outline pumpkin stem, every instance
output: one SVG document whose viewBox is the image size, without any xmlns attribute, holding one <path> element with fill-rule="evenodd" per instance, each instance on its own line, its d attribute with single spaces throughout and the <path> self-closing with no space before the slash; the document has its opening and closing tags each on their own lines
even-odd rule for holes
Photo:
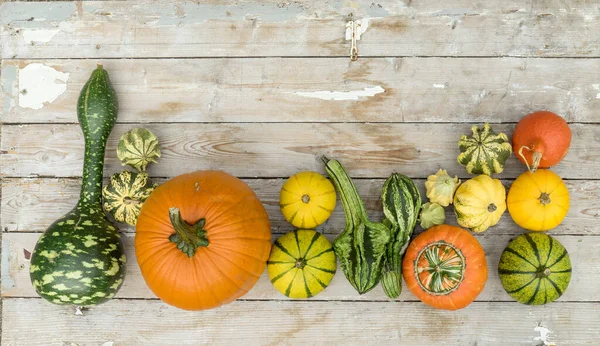
<svg viewBox="0 0 600 346">
<path fill-rule="evenodd" d="M 523 153 L 523 149 L 526 149 L 530 151 L 532 151 L 535 149 L 525 146 L 521 146 L 518 152 L 519 156 L 522 158 L 528 169 L 531 173 L 535 172 L 539 166 L 542 157 L 542 153 L 538 151 L 534 151 L 532 155 L 532 162 L 531 167 L 529 164 L 526 158 Z"/>
<path fill-rule="evenodd" d="M 539 198 L 538 198 L 541 204 L 543 205 L 547 205 L 551 203 L 551 200 L 549 194 L 545 193 L 547 192 L 542 192 Z"/>
<path fill-rule="evenodd" d="M 310 200 L 310 196 L 309 196 L 306 194 L 305 193 L 302 197 L 302 202 L 306 204 L 308 204 Z"/>
<path fill-rule="evenodd" d="M 209 242 L 207 237 L 207 233 L 203 228 L 205 224 L 205 219 L 200 219 L 195 225 L 190 225 L 182 219 L 179 208 L 171 207 L 169 210 L 169 215 L 172 225 L 176 232 L 169 237 L 169 241 L 175 243 L 179 249 L 189 257 L 193 257 L 197 248 L 202 246 L 203 247 L 208 246 Z"/>
</svg>

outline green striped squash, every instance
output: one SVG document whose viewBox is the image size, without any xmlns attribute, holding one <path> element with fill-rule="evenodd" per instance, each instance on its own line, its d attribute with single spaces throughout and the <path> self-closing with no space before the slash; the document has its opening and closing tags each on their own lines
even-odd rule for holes
<svg viewBox="0 0 600 346">
<path fill-rule="evenodd" d="M 532 305 L 542 305 L 558 299 L 566 290 L 570 282 L 572 269 L 568 252 L 558 240 L 544 233 L 527 233 L 519 236 L 509 243 L 501 255 L 498 271 L 503 287 L 510 296 L 520 303 Z"/>
<path fill-rule="evenodd" d="M 490 175 L 494 173 L 502 173 L 505 162 L 512 153 L 512 146 L 508 139 L 507 135 L 503 133 L 496 134 L 491 128 L 489 124 L 485 123 L 482 129 L 476 126 L 472 126 L 472 137 L 468 137 L 463 134 L 458 142 L 458 146 L 461 152 L 457 159 L 458 163 L 464 166 L 469 174 L 481 174 Z"/>
<path fill-rule="evenodd" d="M 34 288 L 41 297 L 53 303 L 85 306 L 96 305 L 114 296 L 123 281 L 126 259 L 118 230 L 113 226 L 104 213 L 101 198 L 105 148 L 110 133 L 116 121 L 118 105 L 115 92 L 111 85 L 107 72 L 99 65 L 81 91 L 77 104 L 78 118 L 85 139 L 85 150 L 80 198 L 76 205 L 72 210 L 52 224 L 39 239 L 32 254 L 30 265 L 30 277 Z"/>
<path fill-rule="evenodd" d="M 329 285 L 336 272 L 336 258 L 331 243 L 320 233 L 313 230 L 296 230 L 282 236 L 276 240 L 270 254 L 267 264 L 268 271 L 271 282 L 276 289 L 290 298 L 310 298 L 319 293 Z"/>
<path fill-rule="evenodd" d="M 409 177 L 394 172 L 385 182 L 382 191 L 382 202 L 384 214 L 391 230 L 391 238 L 387 246 L 387 250 L 384 258 L 385 262 L 382 275 L 382 284 L 385 294 L 390 298 L 396 298 L 400 296 L 402 285 L 402 258 L 409 241 L 417 222 L 422 202 L 418 189 L 414 183 Z"/>
</svg>

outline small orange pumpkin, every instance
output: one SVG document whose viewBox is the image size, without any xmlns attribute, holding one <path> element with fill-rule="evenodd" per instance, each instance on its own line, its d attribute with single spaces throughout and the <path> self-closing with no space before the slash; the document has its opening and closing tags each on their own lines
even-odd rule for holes
<svg viewBox="0 0 600 346">
<path fill-rule="evenodd" d="M 409 245 L 404 256 L 402 271 L 407 286 L 414 295 L 424 303 L 438 309 L 454 310 L 463 308 L 470 304 L 479 294 L 483 289 L 487 280 L 488 271 L 484 251 L 477 239 L 464 229 L 454 226 L 443 224 L 431 228 L 417 236 Z"/>
<path fill-rule="evenodd" d="M 538 168 L 548 168 L 559 163 L 567 153 L 571 142 L 571 131 L 566 121 L 561 117 L 554 113 L 547 111 L 538 111 L 527 115 L 520 120 L 516 126 L 512 138 L 513 146 L 513 150 L 520 161 L 524 163 L 532 173 Z"/>
<path fill-rule="evenodd" d="M 230 302 L 242 296 L 252 288 L 265 269 L 271 246 L 271 232 L 267 212 L 250 187 L 237 178 L 220 171 L 198 171 L 175 177 L 157 188 L 144 203 L 136 225 L 135 252 L 142 274 L 149 288 L 161 299 L 171 305 L 188 310 L 197 310 L 213 308 Z"/>
</svg>

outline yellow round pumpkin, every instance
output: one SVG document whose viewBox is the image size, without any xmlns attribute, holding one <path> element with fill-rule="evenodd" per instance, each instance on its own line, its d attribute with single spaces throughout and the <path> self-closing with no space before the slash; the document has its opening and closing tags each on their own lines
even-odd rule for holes
<svg viewBox="0 0 600 346">
<path fill-rule="evenodd" d="M 322 175 L 316 172 L 304 171 L 291 176 L 283 185 L 280 194 L 280 208 L 283 215 L 287 221 L 297 228 L 306 229 L 311 229 L 316 227 L 324 222 L 329 218 L 335 207 L 336 203 L 336 194 L 333 184 L 326 178 Z"/>
<path fill-rule="evenodd" d="M 334 276 L 336 271 L 336 257 L 332 246 L 328 239 L 320 233 L 313 230 L 298 230 L 288 233 L 278 238 L 273 245 L 267 264 L 268 273 L 272 284 L 278 291 L 291 298 L 311 298 L 327 287 Z"/>
<path fill-rule="evenodd" d="M 480 233 L 497 224 L 506 209 L 506 194 L 505 189 L 500 180 L 492 178 L 486 175 L 480 175 L 467 181 L 458 187 L 454 197 L 454 208 L 458 224 L 463 227 L 470 228 L 473 232 Z"/>
<path fill-rule="evenodd" d="M 516 224 L 523 228 L 533 231 L 546 231 L 556 227 L 562 222 L 568 212 L 570 205 L 570 198 L 568 190 L 564 182 L 558 175 L 551 171 L 546 169 L 539 169 L 532 173 L 528 171 L 520 175 L 513 183 L 509 190 L 507 201 L 509 213 Z"/>
</svg>

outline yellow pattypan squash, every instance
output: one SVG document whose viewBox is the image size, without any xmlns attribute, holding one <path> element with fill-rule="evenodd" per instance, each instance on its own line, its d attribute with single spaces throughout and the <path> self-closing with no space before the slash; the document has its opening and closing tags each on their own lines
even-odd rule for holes
<svg viewBox="0 0 600 346">
<path fill-rule="evenodd" d="M 454 208 L 458 224 L 463 227 L 469 228 L 474 232 L 478 233 L 486 230 L 490 227 L 496 225 L 499 221 L 506 208 L 506 191 L 500 180 L 492 178 L 486 175 L 480 175 L 463 183 L 457 190 L 454 197 Z"/>
<path fill-rule="evenodd" d="M 445 207 L 452 203 L 453 198 L 455 191 L 460 184 L 460 180 L 456 176 L 453 178 L 444 170 L 440 169 L 435 175 L 430 175 L 425 183 L 427 197 L 429 198 L 430 202 L 438 204 Z"/>
</svg>

